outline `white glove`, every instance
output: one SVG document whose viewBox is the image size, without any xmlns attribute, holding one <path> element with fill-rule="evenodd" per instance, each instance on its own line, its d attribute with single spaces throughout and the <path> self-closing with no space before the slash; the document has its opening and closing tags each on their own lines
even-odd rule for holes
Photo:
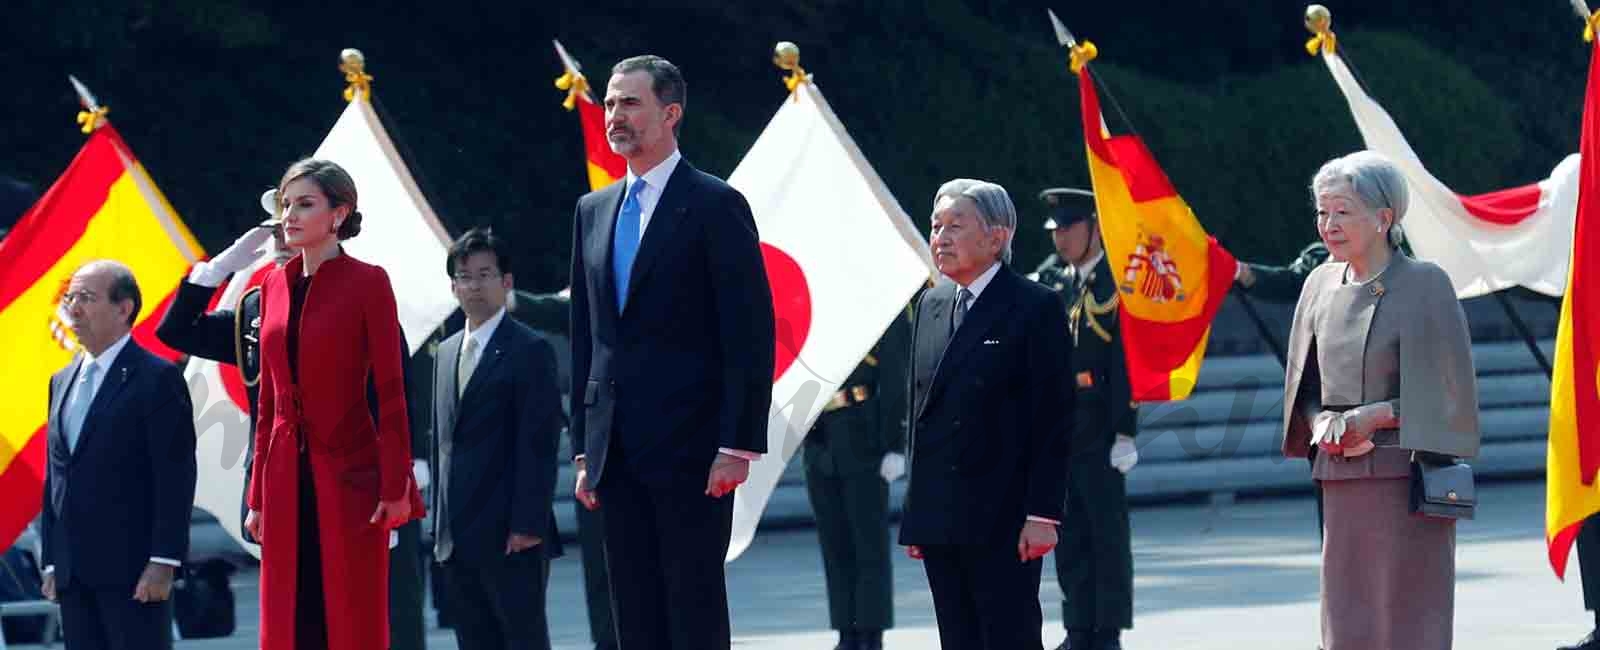
<svg viewBox="0 0 1600 650">
<path fill-rule="evenodd" d="M 217 287 L 229 276 L 247 268 L 262 255 L 264 246 L 270 241 L 272 234 L 271 228 L 254 227 L 244 233 L 232 245 L 210 260 L 198 263 L 190 275 L 190 281 L 201 286 Z"/>
<path fill-rule="evenodd" d="M 1110 451 L 1110 465 L 1125 475 L 1137 464 L 1139 457 L 1134 437 L 1123 434 L 1117 434 L 1115 441 Z"/>
<path fill-rule="evenodd" d="M 906 459 L 903 454 L 896 452 L 888 452 L 883 457 L 880 464 L 879 474 L 886 482 L 891 483 L 902 477 L 906 471 Z"/>
<path fill-rule="evenodd" d="M 427 461 L 420 459 L 414 459 L 412 467 L 415 481 L 419 490 L 426 490 L 431 484 L 431 472 Z"/>
</svg>

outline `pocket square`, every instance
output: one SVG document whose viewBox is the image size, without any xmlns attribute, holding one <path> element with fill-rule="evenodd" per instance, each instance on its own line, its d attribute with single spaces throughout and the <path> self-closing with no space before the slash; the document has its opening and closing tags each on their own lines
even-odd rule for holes
<svg viewBox="0 0 1600 650">
<path fill-rule="evenodd" d="M 983 341 L 983 345 L 997 345 L 1001 342 L 997 339 L 987 339 Z"/>
</svg>

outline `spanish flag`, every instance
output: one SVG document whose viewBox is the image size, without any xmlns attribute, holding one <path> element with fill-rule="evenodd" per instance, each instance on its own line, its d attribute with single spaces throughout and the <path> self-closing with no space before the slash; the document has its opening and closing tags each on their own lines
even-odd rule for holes
<svg viewBox="0 0 1600 650">
<path fill-rule="evenodd" d="M 555 80 L 556 87 L 568 93 L 562 105 L 568 110 L 577 109 L 579 115 L 586 152 L 587 172 L 591 190 L 598 190 L 624 177 L 626 173 L 626 162 L 621 156 L 610 149 L 606 135 L 604 110 L 595 100 L 589 90 L 589 84 L 580 67 L 559 42 L 553 41 L 565 69 L 564 74 Z"/>
<path fill-rule="evenodd" d="M 48 384 L 50 376 L 70 361 L 78 346 L 56 309 L 73 271 L 88 261 L 104 258 L 117 259 L 131 268 L 141 289 L 143 303 L 133 334 L 142 346 L 170 359 L 178 355 L 155 340 L 154 329 L 190 266 L 205 253 L 117 132 L 92 113 L 88 124 L 93 131 L 68 168 L 0 243 L 0 331 L 5 335 L 5 361 L 0 363 L 0 393 L 6 396 L 0 409 L 0 547 L 8 546 L 39 512 L 45 467 Z"/>
<path fill-rule="evenodd" d="M 1236 259 L 1207 234 L 1140 138 L 1132 135 L 1111 136 L 1106 129 L 1093 79 L 1085 61 L 1093 46 L 1087 43 L 1075 49 L 1073 70 L 1079 75 L 1083 127 L 1089 167 L 1105 251 L 1119 288 L 1121 332 L 1135 402 L 1182 400 L 1190 394 L 1197 380 L 1213 319 L 1223 301 L 1235 275 Z"/>
<path fill-rule="evenodd" d="M 1586 518 L 1600 511 L 1600 487 L 1594 482 L 1600 467 L 1600 249 L 1600 142 L 1600 48 L 1592 50 L 1581 129 L 1579 191 L 1567 283 L 1558 329 L 1551 392 L 1547 460 L 1547 492 L 1546 531 L 1549 560 L 1557 576 L 1563 578 L 1570 548 Z"/>
</svg>

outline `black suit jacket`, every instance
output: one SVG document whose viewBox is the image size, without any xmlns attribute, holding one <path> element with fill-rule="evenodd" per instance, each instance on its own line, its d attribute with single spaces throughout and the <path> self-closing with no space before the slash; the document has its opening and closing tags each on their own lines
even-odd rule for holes
<svg viewBox="0 0 1600 650">
<path fill-rule="evenodd" d="M 960 329 L 951 339 L 949 330 L 957 284 L 945 278 L 918 298 L 914 326 L 909 408 L 911 465 L 899 541 L 905 545 L 972 544 L 1001 540 L 1013 544 L 1028 515 L 1062 520 L 1074 395 L 1070 385 L 1071 352 L 1063 304 L 1055 293 L 1003 266 L 970 308 Z"/>
<path fill-rule="evenodd" d="M 435 448 L 438 488 L 434 501 L 436 549 L 445 525 L 451 544 L 447 559 L 485 565 L 502 560 L 508 533 L 540 536 L 544 552 L 553 558 L 561 552 L 553 511 L 558 440 L 563 418 L 553 349 L 549 344 L 508 314 L 502 318 L 484 349 L 463 394 L 457 400 L 457 371 L 465 330 L 456 332 L 440 344 L 434 383 Z"/>
<path fill-rule="evenodd" d="M 774 315 L 754 218 L 745 197 L 721 180 L 697 170 L 681 159 L 667 183 L 647 227 L 632 268 L 625 312 L 618 314 L 611 260 L 613 236 L 624 189 L 621 181 L 580 198 L 576 207 L 572 269 L 572 447 L 586 454 L 591 485 L 600 485 L 606 471 L 608 450 L 621 449 L 630 473 L 650 485 L 703 485 L 719 447 L 765 453 L 774 361 Z"/>
<path fill-rule="evenodd" d="M 74 582 L 91 588 L 132 589 L 152 556 L 184 561 L 188 553 L 190 517 L 196 481 L 196 439 L 190 395 L 180 370 L 130 340 L 113 361 L 82 425 L 76 450 L 69 450 L 61 422 L 66 398 L 85 358 L 81 354 L 50 378 L 47 473 L 42 512 L 43 563 L 54 566 L 57 585 L 65 586 Z"/>
</svg>

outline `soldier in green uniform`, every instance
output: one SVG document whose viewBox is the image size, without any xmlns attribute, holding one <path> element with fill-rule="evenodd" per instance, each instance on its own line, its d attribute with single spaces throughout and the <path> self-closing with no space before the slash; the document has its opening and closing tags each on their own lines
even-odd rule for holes
<svg viewBox="0 0 1600 650">
<path fill-rule="evenodd" d="M 1057 650 L 1120 650 L 1120 632 L 1132 626 L 1132 561 L 1125 475 L 1137 461 L 1135 441 L 1137 409 L 1132 399 L 1118 320 L 1118 290 L 1100 238 L 1092 192 L 1057 187 L 1039 193 L 1048 213 L 1043 226 L 1051 232 L 1056 251 L 1029 276 L 1062 294 L 1068 307 L 1068 325 L 1074 344 L 1072 359 L 1078 405 L 1069 460 L 1065 515 L 1055 556 L 1057 577 L 1064 596 L 1063 621 L 1069 636 Z"/>
<path fill-rule="evenodd" d="M 892 322 L 873 349 L 844 382 L 823 409 L 802 444 L 805 481 L 817 526 L 828 596 L 831 627 L 840 633 L 835 650 L 882 650 L 882 632 L 893 625 L 892 578 L 889 544 L 888 485 L 905 472 L 907 361 L 911 346 L 908 316 L 903 314 Z"/>
</svg>

